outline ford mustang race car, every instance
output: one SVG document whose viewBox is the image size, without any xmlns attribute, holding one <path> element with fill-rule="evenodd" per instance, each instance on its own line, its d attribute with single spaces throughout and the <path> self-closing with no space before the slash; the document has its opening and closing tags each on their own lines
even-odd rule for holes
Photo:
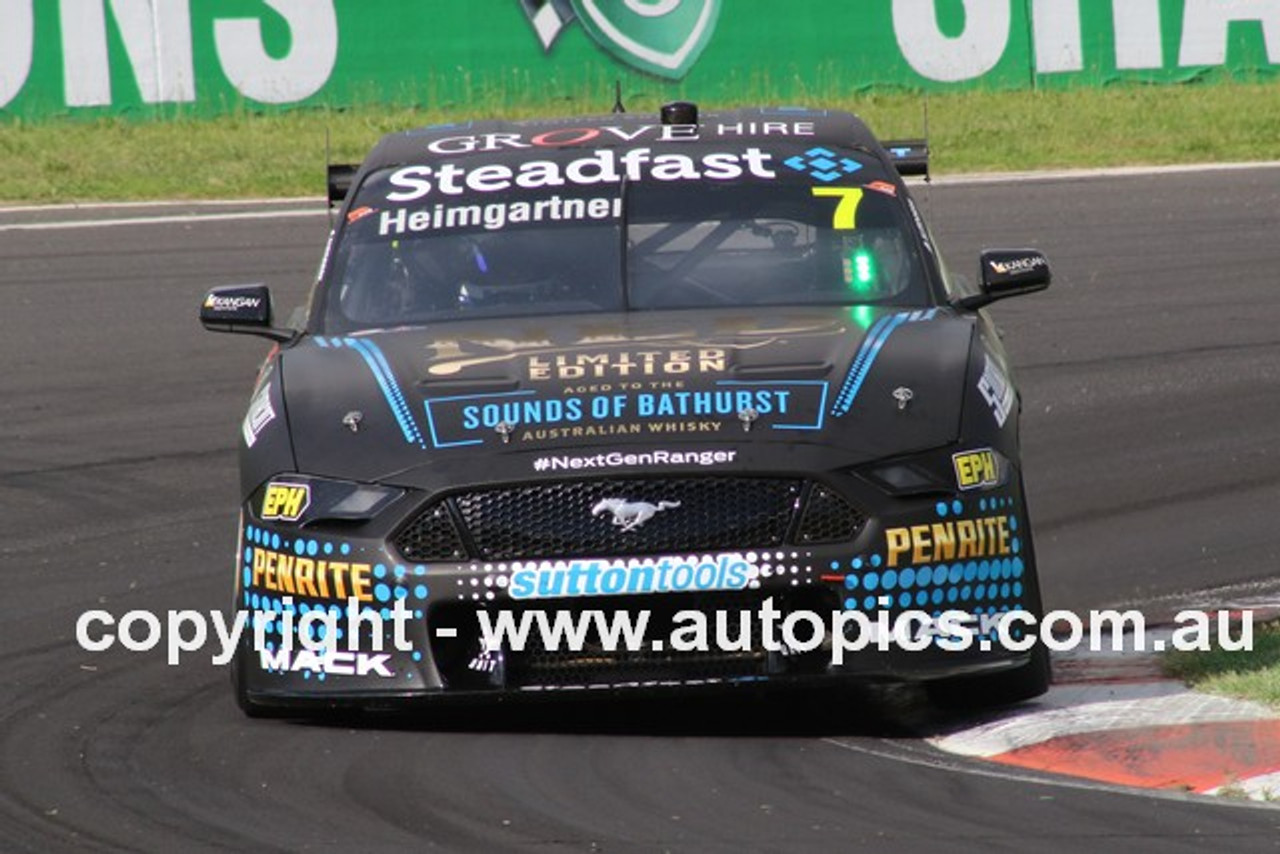
<svg viewBox="0 0 1280 854">
<path fill-rule="evenodd" d="M 237 700 L 248 714 L 343 705 L 380 707 L 418 698 L 497 698 L 568 691 L 788 685 L 846 679 L 923 681 L 936 699 L 1002 703 L 1041 694 L 1049 682 L 1048 658 L 1035 630 L 1041 606 L 1019 459 L 1019 399 L 1008 360 L 984 305 L 1049 286 L 1049 263 L 1037 250 L 987 250 L 980 259 L 980 280 L 972 285 L 950 275 L 901 175 L 928 169 L 924 142 L 880 143 L 853 114 L 796 109 L 742 110 L 700 115 L 693 104 L 670 104 L 660 114 L 450 125 L 387 135 L 358 168 L 332 168 L 330 196 L 340 207 L 305 317 L 293 329 L 275 326 L 267 287 L 215 288 L 199 311 L 206 328 L 274 338 L 240 430 L 241 513 L 234 604 L 252 618 L 232 666 Z"/>
</svg>

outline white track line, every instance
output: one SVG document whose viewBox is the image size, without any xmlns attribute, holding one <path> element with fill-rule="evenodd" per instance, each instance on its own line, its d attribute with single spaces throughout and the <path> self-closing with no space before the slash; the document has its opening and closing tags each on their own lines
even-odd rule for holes
<svg viewBox="0 0 1280 854">
<path fill-rule="evenodd" d="M 288 218 L 315 218 L 324 216 L 327 212 L 322 209 L 312 210 L 278 210 L 204 214 L 188 214 L 164 216 L 132 217 L 113 219 L 79 220 L 9 224 L 0 224 L 0 232 L 13 231 L 40 231 L 144 225 L 187 224 L 220 221 L 254 220 Z"/>
</svg>

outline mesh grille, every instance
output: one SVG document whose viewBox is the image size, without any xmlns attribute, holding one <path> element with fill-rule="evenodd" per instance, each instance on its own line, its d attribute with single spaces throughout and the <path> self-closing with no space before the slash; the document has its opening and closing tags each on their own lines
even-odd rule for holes
<svg viewBox="0 0 1280 854">
<path fill-rule="evenodd" d="M 797 537 L 798 541 L 804 544 L 845 542 L 853 539 L 867 521 L 865 516 L 832 490 L 824 485 L 815 485 L 807 499 L 801 524 Z"/>
<path fill-rule="evenodd" d="M 496 560 L 623 556 L 683 552 L 772 548 L 785 543 L 801 509 L 807 485 L 801 478 L 705 477 L 546 482 L 516 487 L 471 491 L 442 499 L 429 506 L 394 538 L 394 546 L 411 562 L 465 557 Z M 867 519 L 830 488 L 814 484 L 793 540 L 797 543 L 822 543 L 852 540 Z M 451 520 L 456 515 L 463 528 L 457 531 Z"/>
<path fill-rule="evenodd" d="M 395 543 L 400 552 L 411 561 L 458 560 L 467 558 L 467 550 L 457 531 L 446 504 L 437 504 L 423 512 L 397 536 Z"/>
<path fill-rule="evenodd" d="M 483 559 L 509 559 L 543 555 L 568 557 L 775 546 L 782 543 L 803 484 L 797 480 L 715 477 L 551 483 L 513 489 L 471 493 L 457 497 L 458 508 Z M 629 504 L 616 512 L 601 505 L 612 499 Z M 628 529 L 643 516 L 649 517 Z"/>
</svg>

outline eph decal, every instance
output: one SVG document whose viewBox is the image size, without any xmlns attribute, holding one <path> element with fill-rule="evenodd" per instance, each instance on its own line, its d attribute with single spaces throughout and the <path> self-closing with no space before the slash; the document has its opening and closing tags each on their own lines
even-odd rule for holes
<svg viewBox="0 0 1280 854">
<path fill-rule="evenodd" d="M 279 482 L 269 484 L 264 494 L 259 516 L 262 520 L 296 522 L 310 505 L 310 489 L 308 484 L 295 484 Z"/>
<path fill-rule="evenodd" d="M 1008 556 L 1014 553 L 1009 516 L 988 516 L 979 518 L 955 520 L 887 529 L 885 533 L 887 568 L 897 568 L 905 556 L 909 556 L 905 562 L 910 565 L 918 565 L 959 560 Z"/>
<path fill-rule="evenodd" d="M 615 185 L 646 180 L 665 182 L 688 180 L 730 181 L 749 175 L 761 179 L 774 179 L 778 175 L 769 165 L 773 156 L 755 146 L 740 152 L 709 152 L 697 157 L 674 153 L 654 154 L 650 148 L 631 149 L 620 154 L 609 148 L 564 163 L 546 160 L 526 161 L 515 168 L 504 164 L 465 166 L 450 162 L 434 165 L 412 165 L 401 168 L 390 176 L 389 182 L 395 189 L 385 197 L 391 202 L 412 202 L 426 197 L 433 192 L 453 196 L 474 193 L 504 192 L 513 188 L 538 189 L 568 186 Z"/>
<path fill-rule="evenodd" d="M 513 600 L 608 595 L 622 595 L 746 589 L 759 575 L 759 568 L 744 556 L 736 554 L 635 559 L 625 562 L 594 560 L 517 565 L 511 574 L 508 591 Z"/>
<path fill-rule="evenodd" d="M 1002 483 L 1002 469 L 998 455 L 990 448 L 954 454 L 952 458 L 957 486 L 961 491 L 994 487 Z"/>
</svg>

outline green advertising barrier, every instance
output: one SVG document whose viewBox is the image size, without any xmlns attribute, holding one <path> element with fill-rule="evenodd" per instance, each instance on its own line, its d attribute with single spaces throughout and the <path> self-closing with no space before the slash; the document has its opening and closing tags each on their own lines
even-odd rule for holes
<svg viewBox="0 0 1280 854">
<path fill-rule="evenodd" d="M 515 104 L 564 104 L 564 112 L 608 109 L 617 80 L 627 98 L 810 104 L 860 91 L 1091 87 L 1121 81 L 1172 83 L 1197 79 L 1274 80 L 1280 72 L 1280 0 L 786 0 L 248 0 L 0 0 L 0 117 L 31 119 L 64 114 L 213 115 L 246 108 L 388 104 L 498 111 Z"/>
</svg>

